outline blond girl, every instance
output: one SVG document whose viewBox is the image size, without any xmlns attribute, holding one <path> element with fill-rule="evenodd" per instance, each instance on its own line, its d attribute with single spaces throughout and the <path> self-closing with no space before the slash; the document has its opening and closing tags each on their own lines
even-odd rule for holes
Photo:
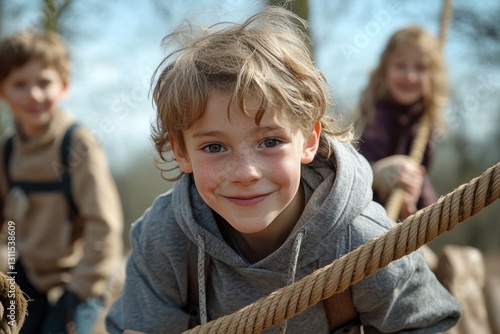
<svg viewBox="0 0 500 334">
<path fill-rule="evenodd" d="M 447 85 L 444 61 L 437 39 L 422 27 L 410 26 L 399 30 L 391 36 L 380 58 L 379 64 L 370 76 L 368 84 L 362 95 L 357 122 L 357 129 L 360 136 L 359 151 L 371 163 L 374 173 L 374 180 L 373 184 L 375 200 L 384 205 L 394 187 L 400 186 L 406 191 L 399 218 L 403 219 L 419 209 L 435 202 L 437 198 L 426 174 L 430 166 L 433 153 L 433 143 L 430 137 L 421 164 L 414 163 L 408 156 L 420 122 L 424 115 L 428 115 L 436 131 L 443 131 L 442 110 L 447 98 Z"/>
</svg>

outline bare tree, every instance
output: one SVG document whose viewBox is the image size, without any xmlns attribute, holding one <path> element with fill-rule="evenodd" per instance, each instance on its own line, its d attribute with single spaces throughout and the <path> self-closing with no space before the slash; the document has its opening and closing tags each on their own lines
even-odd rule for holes
<svg viewBox="0 0 500 334">
<path fill-rule="evenodd" d="M 269 5 L 289 8 L 291 10 L 302 18 L 306 20 L 308 20 L 309 16 L 309 7 L 308 0 L 268 0 Z"/>
<path fill-rule="evenodd" d="M 4 32 L 4 28 L 5 8 L 5 0 L 0 0 L 0 38 L 3 36 Z M 0 104 L 0 136 L 5 131 L 6 127 L 3 116 L 7 114 L 6 113 L 5 106 L 2 104 Z"/>
<path fill-rule="evenodd" d="M 4 21 L 5 13 L 4 14 L 5 8 L 5 2 L 4 0 L 0 0 L 0 36 L 3 36 L 4 25 Z"/>
<path fill-rule="evenodd" d="M 55 1 L 57 0 L 43 0 L 43 6 L 42 13 L 43 11 L 42 26 L 43 30 L 60 32 L 60 21 L 63 16 L 68 10 L 72 0 Z"/>
<path fill-rule="evenodd" d="M 500 59 L 498 56 L 500 53 L 500 25 L 497 23 L 500 16 L 500 2 L 491 2 L 490 8 L 485 9 L 483 8 L 479 9 L 475 6 L 471 5 L 467 3 L 454 9 L 454 23 L 456 30 L 462 37 L 466 38 L 473 47 L 471 49 L 479 62 L 484 65 L 500 68 Z"/>
</svg>

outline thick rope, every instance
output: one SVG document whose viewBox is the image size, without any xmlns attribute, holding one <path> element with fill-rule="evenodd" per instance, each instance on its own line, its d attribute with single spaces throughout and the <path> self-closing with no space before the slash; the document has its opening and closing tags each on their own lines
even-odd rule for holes
<svg viewBox="0 0 500 334">
<path fill-rule="evenodd" d="M 293 284 L 286 286 L 230 315 L 219 318 L 204 325 L 196 327 L 184 333 L 259 333 L 265 329 L 278 324 L 286 320 L 338 292 L 342 291 L 366 277 L 370 276 L 393 261 L 411 253 L 426 243 L 430 242 L 440 235 L 455 228 L 457 224 L 464 221 L 500 198 L 500 162 L 479 175 L 468 183 L 462 185 L 430 206 L 421 210 L 406 219 L 381 236 L 370 241 L 315 272 Z"/>
<path fill-rule="evenodd" d="M 0 333 L 3 334 L 18 334 L 24 322 L 27 310 L 27 301 L 25 298 L 23 293 L 19 287 L 15 282 L 14 277 L 12 277 L 0 272 L 0 296 L 1 310 L 3 313 L 0 312 L 1 316 Z"/>
<path fill-rule="evenodd" d="M 428 115 L 424 115 L 421 120 L 414 141 L 412 142 L 412 146 L 410 150 L 410 158 L 419 165 L 423 158 L 432 127 L 430 119 Z M 391 194 L 386 203 L 385 207 L 387 214 L 390 218 L 394 220 L 398 219 L 401 208 L 403 202 L 404 194 L 404 190 L 399 187 L 393 190 Z"/>
<path fill-rule="evenodd" d="M 443 4 L 440 21 L 439 40 L 440 46 L 442 50 L 443 48 L 448 36 L 449 28 L 452 18 L 452 0 L 443 0 Z"/>
<path fill-rule="evenodd" d="M 433 126 L 429 118 L 426 114 L 421 121 L 411 148 L 409 156 L 412 160 L 418 164 L 420 164 L 423 158 L 427 143 L 430 137 L 431 130 Z M 443 0 L 443 4 L 440 22 L 439 43 L 441 50 L 443 50 L 451 21 L 452 15 L 452 0 Z M 391 219 L 395 220 L 399 217 L 399 213 L 403 202 L 404 192 L 400 187 L 394 189 L 387 201 L 385 207 L 387 214 Z"/>
</svg>

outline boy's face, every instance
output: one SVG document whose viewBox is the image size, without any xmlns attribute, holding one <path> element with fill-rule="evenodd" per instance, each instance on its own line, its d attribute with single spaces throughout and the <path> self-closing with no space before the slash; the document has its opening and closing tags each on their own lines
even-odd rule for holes
<svg viewBox="0 0 500 334">
<path fill-rule="evenodd" d="M 44 129 L 51 121 L 56 113 L 59 102 L 66 96 L 67 90 L 67 82 L 63 80 L 55 69 L 48 67 L 44 67 L 42 62 L 37 60 L 33 60 L 20 67 L 12 69 L 10 73 L 0 85 L 0 95 L 8 105 L 16 122 L 18 123 L 25 135 L 30 136 L 35 135 Z"/>
<path fill-rule="evenodd" d="M 319 140 L 319 125 L 311 131 L 311 138 L 305 139 L 301 131 L 295 130 L 285 122 L 279 122 L 272 110 L 265 113 L 259 126 L 255 124 L 254 115 L 260 103 L 257 99 L 249 101 L 247 106 L 251 112 L 249 117 L 232 107 L 229 120 L 227 110 L 231 95 L 221 92 L 216 92 L 209 97 L 204 116 L 193 124 L 188 130 L 184 131 L 185 152 L 181 150 L 175 142 L 171 142 L 178 164 L 183 172 L 192 173 L 199 193 L 207 204 L 237 230 L 242 233 L 257 233 L 267 228 L 273 221 L 286 219 L 295 221 L 300 217 L 302 204 L 296 199 L 299 186 L 301 165 L 312 161 L 316 153 Z"/>
<path fill-rule="evenodd" d="M 422 51 L 415 47 L 407 47 L 396 51 L 389 59 L 386 76 L 388 89 L 392 97 L 399 103 L 403 105 L 410 105 L 422 99 L 431 89 L 431 74 L 429 60 L 423 55 Z"/>
</svg>

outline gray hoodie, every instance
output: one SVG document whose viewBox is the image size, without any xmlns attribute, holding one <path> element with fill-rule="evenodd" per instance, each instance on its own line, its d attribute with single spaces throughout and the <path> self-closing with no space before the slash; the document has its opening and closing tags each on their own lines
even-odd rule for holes
<svg viewBox="0 0 500 334">
<path fill-rule="evenodd" d="M 127 263 L 126 284 L 122 295 L 111 308 L 106 320 L 108 331 L 113 334 L 121 333 L 125 329 L 139 330 L 148 333 L 180 333 L 187 330 L 193 316 L 188 301 L 188 266 L 198 265 L 201 315 L 207 314 L 209 321 L 234 312 L 294 280 L 299 280 L 394 226 L 394 222 L 388 219 L 383 208 L 372 200 L 372 180 L 371 169 L 367 162 L 351 145 L 334 142 L 334 154 L 329 161 L 316 160 L 302 168 L 302 181 L 306 190 L 307 204 L 294 229 L 280 248 L 259 262 L 251 264 L 239 255 L 224 239 L 218 228 L 212 211 L 200 196 L 190 175 L 184 175 L 169 192 L 157 198 L 153 204 L 132 227 L 131 236 L 132 249 Z M 372 276 L 364 279 L 351 287 L 354 305 L 363 324 L 386 333 L 440 333 L 456 324 L 460 316 L 460 307 L 450 294 L 442 287 L 424 262 L 422 252 L 418 251 L 392 263 Z M 319 303 L 288 320 L 286 333 L 328 333 L 328 323 L 323 303 Z M 278 333 L 279 325 L 263 331 L 265 333 Z M 188 261 L 190 254 L 195 254 L 195 259 Z M 293 254 L 297 254 L 297 261 L 293 261 Z"/>
</svg>

